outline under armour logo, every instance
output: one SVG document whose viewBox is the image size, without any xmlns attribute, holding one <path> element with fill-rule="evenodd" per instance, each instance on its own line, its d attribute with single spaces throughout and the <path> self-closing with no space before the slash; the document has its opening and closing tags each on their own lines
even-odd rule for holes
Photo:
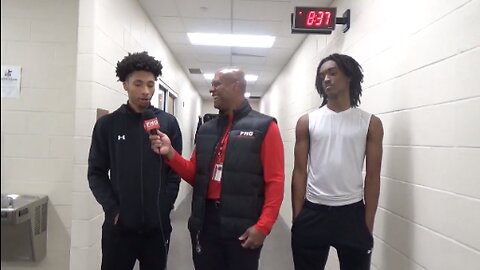
<svg viewBox="0 0 480 270">
<path fill-rule="evenodd" d="M 125 138 L 126 140 L 125 135 L 118 135 L 118 140 L 125 140 Z"/>
</svg>

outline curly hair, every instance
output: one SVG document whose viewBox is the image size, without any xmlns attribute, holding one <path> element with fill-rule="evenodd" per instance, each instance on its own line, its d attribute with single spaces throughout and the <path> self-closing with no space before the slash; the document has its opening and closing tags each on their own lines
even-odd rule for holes
<svg viewBox="0 0 480 270">
<path fill-rule="evenodd" d="M 116 69 L 116 75 L 119 79 L 118 80 L 122 82 L 126 81 L 131 73 L 139 70 L 151 72 L 154 76 L 156 81 L 156 78 L 163 73 L 161 71 L 163 67 L 160 62 L 153 57 L 148 55 L 149 54 L 146 51 L 135 53 L 128 53 L 128 56 L 125 56 L 122 61 L 118 61 Z"/>
<path fill-rule="evenodd" d="M 318 93 L 323 99 L 321 107 L 328 103 L 327 97 L 322 83 L 323 79 L 320 73 L 320 69 L 323 64 L 328 61 L 334 61 L 338 67 L 345 75 L 351 79 L 349 87 L 350 95 L 350 103 L 351 107 L 358 107 L 361 102 L 360 98 L 362 94 L 362 90 L 361 83 L 363 82 L 363 78 L 362 67 L 356 60 L 349 56 L 335 53 L 330 55 L 323 59 L 321 61 L 317 69 L 315 84 Z"/>
</svg>

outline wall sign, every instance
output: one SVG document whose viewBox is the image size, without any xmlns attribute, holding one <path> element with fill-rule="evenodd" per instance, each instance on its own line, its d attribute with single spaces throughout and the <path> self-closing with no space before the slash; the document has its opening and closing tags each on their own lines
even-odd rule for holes
<svg viewBox="0 0 480 270">
<path fill-rule="evenodd" d="M 1 65 L 1 97 L 4 98 L 4 97 L 17 98 L 20 96 L 21 76 L 21 67 L 16 66 Z"/>
</svg>

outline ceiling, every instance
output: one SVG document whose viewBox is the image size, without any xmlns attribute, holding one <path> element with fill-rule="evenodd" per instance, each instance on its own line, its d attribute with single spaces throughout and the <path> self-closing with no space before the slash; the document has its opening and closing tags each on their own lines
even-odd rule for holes
<svg viewBox="0 0 480 270">
<path fill-rule="evenodd" d="M 211 83 L 205 79 L 202 74 L 192 74 L 189 69 L 199 69 L 203 73 L 213 73 L 218 69 L 225 66 L 239 66 L 248 74 L 258 75 L 257 82 L 247 82 L 247 91 L 251 93 L 251 97 L 261 97 L 297 49 L 307 35 L 301 34 L 291 34 L 290 25 L 290 16 L 295 6 L 329 6 L 333 0 L 302 1 L 274 0 L 138 0 L 141 5 L 188 76 L 202 98 L 206 99 L 210 97 L 208 90 Z M 272 48 L 246 48 L 190 45 L 186 32 L 203 32 L 212 33 L 274 35 L 276 39 Z"/>
</svg>

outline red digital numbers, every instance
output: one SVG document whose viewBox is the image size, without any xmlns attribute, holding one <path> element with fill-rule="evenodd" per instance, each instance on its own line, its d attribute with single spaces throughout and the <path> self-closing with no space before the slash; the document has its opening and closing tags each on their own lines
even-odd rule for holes
<svg viewBox="0 0 480 270">
<path fill-rule="evenodd" d="M 326 26 L 330 25 L 331 16 L 331 12 L 327 11 L 312 11 L 312 10 L 308 12 L 308 15 L 306 19 L 306 26 L 322 26 L 322 25 Z"/>
<path fill-rule="evenodd" d="M 335 28 L 337 18 L 336 17 L 336 8 L 326 7 L 295 7 L 294 13 L 292 15 L 292 28 L 298 33 L 299 31 L 312 32 L 321 31 L 325 30 L 325 34 L 328 31 L 333 31 Z"/>
</svg>

